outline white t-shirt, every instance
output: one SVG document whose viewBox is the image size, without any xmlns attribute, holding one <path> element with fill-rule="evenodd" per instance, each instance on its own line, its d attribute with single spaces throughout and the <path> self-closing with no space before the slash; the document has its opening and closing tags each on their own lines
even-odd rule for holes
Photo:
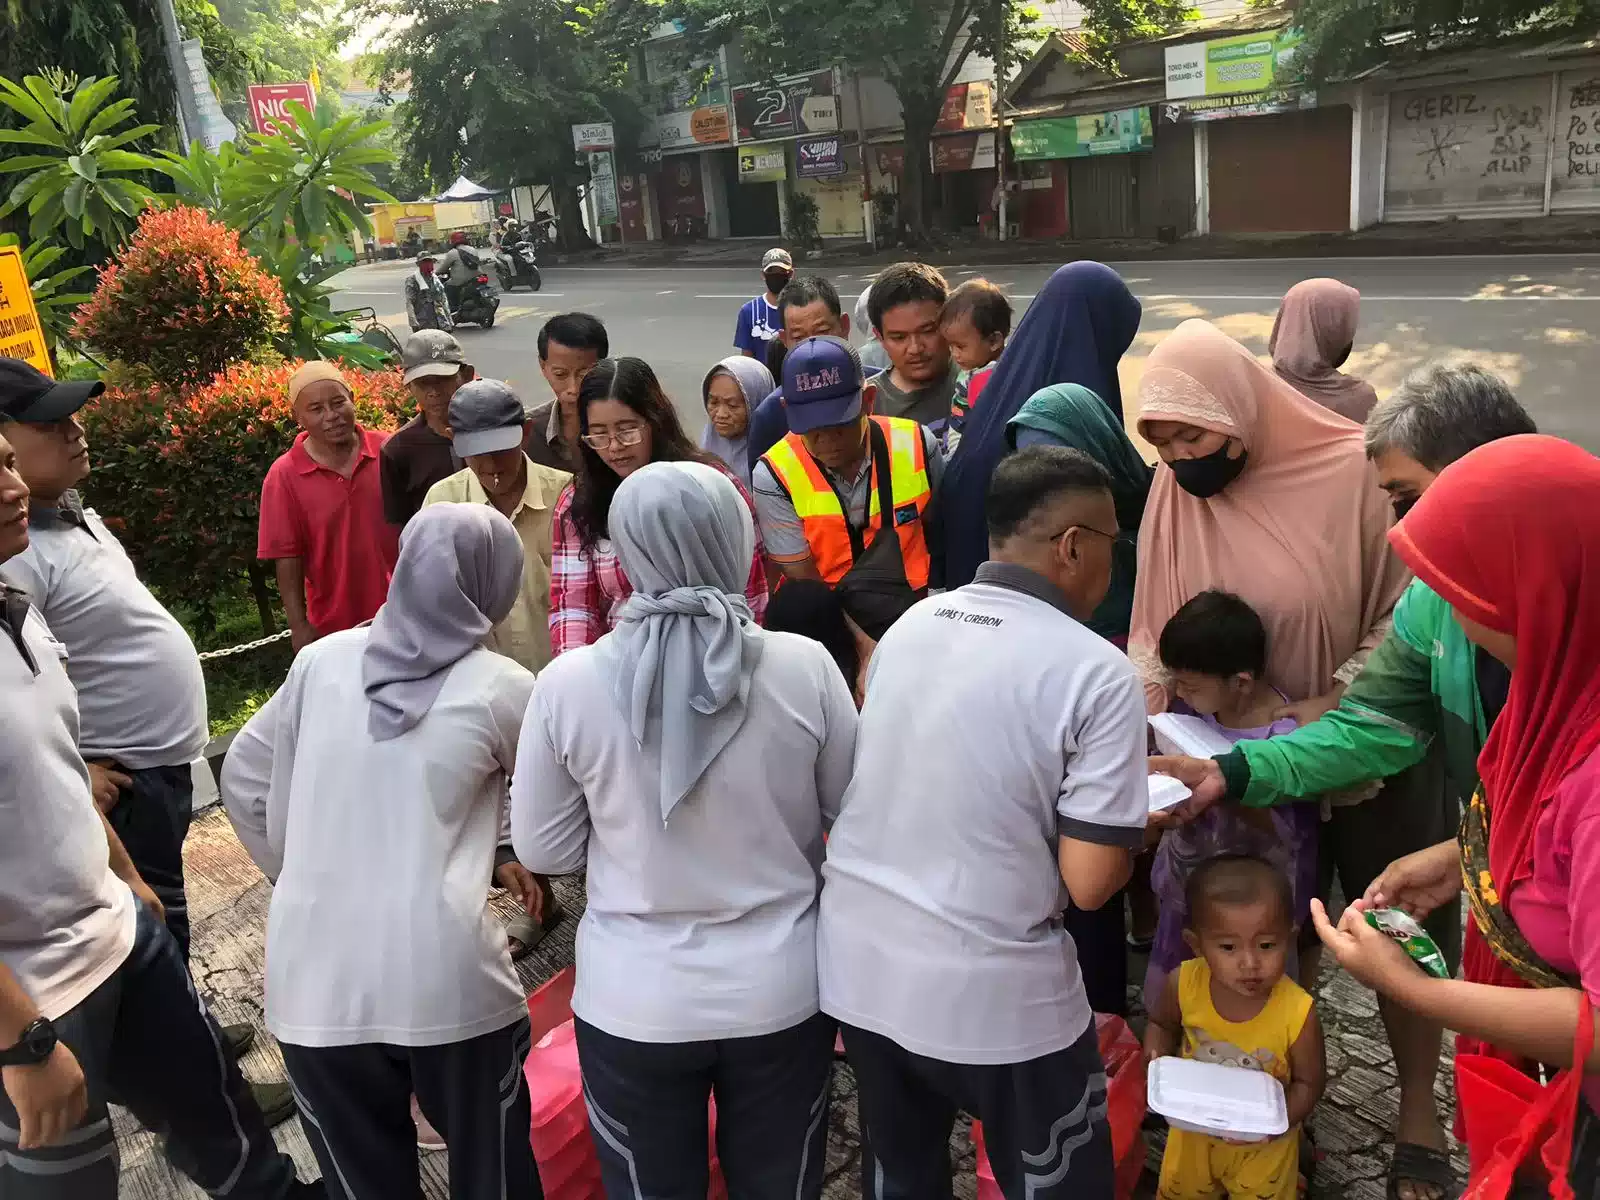
<svg viewBox="0 0 1600 1200">
<path fill-rule="evenodd" d="M 1142 844 L 1147 815 L 1145 704 L 1138 678 L 1124 655 L 1065 612 L 1059 592 L 1040 576 L 1019 567 L 989 563 L 969 586 L 919 602 L 883 637 L 872 659 L 853 779 L 829 842 L 819 920 L 819 976 L 822 1010 L 846 1023 L 879 1033 L 914 1053 L 944 1062 L 986 1065 L 1019 1063 L 1067 1048 L 1092 1020 L 1073 946 L 1060 917 L 1067 901 L 1058 866 L 1059 837 L 1134 848 Z"/>
<path fill-rule="evenodd" d="M 505 1027 L 525 1015 L 525 999 L 512 966 L 503 927 L 486 908 L 518 734 L 533 682 L 532 674 L 510 659 L 479 647 L 452 666 L 434 704 L 418 725 L 396 738 L 376 743 L 369 734 L 360 660 L 370 631 L 364 626 L 322 638 L 299 653 L 282 688 L 233 745 L 223 796 L 230 815 L 265 875 L 276 876 L 267 929 L 266 1024 L 279 1041 L 307 1047 L 384 1043 L 416 1047 L 458 1042 Z M 260 747 L 271 745 L 270 786 L 260 793 Z"/>
<path fill-rule="evenodd" d="M 612 692 L 617 668 L 612 636 L 558 657 L 540 676 L 524 724 L 512 792 L 512 830 L 517 859 L 535 873 L 568 874 L 587 868 L 587 907 L 578 932 L 573 1012 L 611 1035 L 640 1042 L 667 1043 L 756 1036 L 792 1027 L 817 1013 L 815 914 L 824 833 L 849 782 L 857 718 L 848 685 L 822 645 L 794 635 L 765 632 L 763 652 L 749 686 L 746 722 L 664 824 L 659 813 L 659 757 L 640 749 Z"/>
<path fill-rule="evenodd" d="M 5 579 L 28 594 L 55 634 L 69 649 L 68 673 L 78 692 L 81 721 L 80 748 L 85 759 L 111 758 L 130 769 L 186 765 L 202 755 L 208 740 L 206 694 L 201 665 L 189 635 L 139 579 L 133 563 L 93 509 L 82 509 L 83 526 L 68 523 L 53 509 L 39 509 L 33 516 L 29 548 L 0 569 Z"/>
<path fill-rule="evenodd" d="M 57 1020 L 85 999 L 121 966 L 133 947 L 136 913 L 132 891 L 110 870 L 108 841 L 92 800 L 86 768 L 76 746 L 78 723 L 75 694 L 64 666 L 67 650 L 54 638 L 36 608 L 29 606 L 20 627 L 20 649 L 9 625 L 0 628 L 0 962 L 10 969 L 43 1015 Z M 0 589 L 0 605 L 8 601 Z"/>
</svg>

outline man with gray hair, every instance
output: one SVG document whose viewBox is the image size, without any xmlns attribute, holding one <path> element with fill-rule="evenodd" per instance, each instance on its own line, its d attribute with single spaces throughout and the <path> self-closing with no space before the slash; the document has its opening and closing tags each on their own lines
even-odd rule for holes
<svg viewBox="0 0 1600 1200">
<path fill-rule="evenodd" d="M 1437 741 L 1448 785 L 1438 811 L 1396 811 L 1394 807 L 1368 803 L 1340 810 L 1346 827 L 1332 842 L 1367 847 L 1358 855 L 1334 847 L 1347 900 L 1357 898 L 1374 878 L 1404 870 L 1404 857 L 1455 835 L 1460 805 L 1478 786 L 1476 759 L 1509 691 L 1509 670 L 1492 656 L 1475 650 L 1444 600 L 1419 580 L 1413 580 L 1393 612 L 1393 626 L 1331 713 L 1287 735 L 1246 743 L 1214 759 L 1152 758 L 1150 769 L 1176 775 L 1192 787 L 1201 806 L 1225 798 L 1256 809 L 1385 779 L 1422 761 Z M 1474 364 L 1423 367 L 1371 411 L 1365 425 L 1365 446 L 1398 517 L 1403 517 L 1444 468 L 1484 443 L 1537 430 L 1504 381 Z M 1395 1058 L 1401 1093 L 1389 1194 L 1404 1200 L 1440 1200 L 1455 1189 L 1433 1094 L 1441 1028 L 1379 1001 Z M 1460 956 L 1461 927 L 1458 901 L 1435 910 L 1425 924 L 1454 969 Z"/>
</svg>

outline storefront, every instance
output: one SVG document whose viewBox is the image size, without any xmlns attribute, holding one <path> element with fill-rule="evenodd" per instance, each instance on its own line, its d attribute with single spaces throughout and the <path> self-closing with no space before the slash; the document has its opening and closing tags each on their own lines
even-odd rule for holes
<svg viewBox="0 0 1600 1200">
<path fill-rule="evenodd" d="M 651 156 L 660 158 L 647 182 L 656 199 L 660 234 L 665 240 L 679 242 L 708 237 L 708 207 L 704 183 L 705 158 L 725 153 L 733 138 L 731 110 L 727 103 L 705 103 L 692 108 L 658 114 L 646 136 L 653 143 Z"/>
<path fill-rule="evenodd" d="M 801 139 L 816 139 L 840 132 L 837 75 L 831 67 L 765 84 L 734 87 L 732 99 L 736 151 L 722 156 L 723 181 L 727 189 L 729 237 L 781 237 L 783 221 L 781 191 L 790 179 L 791 145 Z"/>
<path fill-rule="evenodd" d="M 1472 80 L 1392 92 L 1388 99 L 1389 123 L 1384 165 L 1384 219 L 1392 221 L 1428 220 L 1451 217 L 1522 217 L 1600 209 L 1600 65 L 1539 75 Z"/>
<path fill-rule="evenodd" d="M 816 202 L 818 232 L 822 237 L 859 239 L 866 235 L 862 204 L 863 181 L 859 146 L 846 144 L 842 135 L 834 134 L 825 137 L 803 138 L 793 143 L 795 192 Z"/>
<path fill-rule="evenodd" d="M 996 136 L 993 129 L 937 136 L 932 140 L 931 162 L 938 198 L 937 209 L 942 215 L 945 226 L 952 231 L 989 231 L 992 222 L 993 198 L 997 182 Z"/>
<path fill-rule="evenodd" d="M 1011 154 L 1017 165 L 1017 186 L 1009 206 L 1023 236 L 1095 238 L 1136 236 L 1145 225 L 1153 230 L 1163 206 L 1155 203 L 1162 191 L 1159 172 L 1152 173 L 1146 165 L 1156 145 L 1150 107 L 1138 106 L 1123 109 L 1015 122 L 1010 131 Z M 1156 186 L 1151 194 L 1149 218 L 1141 215 L 1141 178 L 1148 175 Z"/>
<path fill-rule="evenodd" d="M 707 203 L 702 177 L 701 154 L 664 155 L 654 174 L 652 187 L 656 197 L 662 238 L 670 243 L 702 239 L 708 236 L 707 221 Z"/>
</svg>

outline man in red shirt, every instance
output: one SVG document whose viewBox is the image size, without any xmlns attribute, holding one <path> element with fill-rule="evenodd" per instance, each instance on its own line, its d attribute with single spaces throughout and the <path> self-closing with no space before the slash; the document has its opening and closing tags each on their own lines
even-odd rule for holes
<svg viewBox="0 0 1600 1200">
<path fill-rule="evenodd" d="M 389 434 L 363 429 L 357 424 L 352 393 L 338 369 L 325 361 L 306 363 L 289 381 L 290 402 L 301 430 L 292 447 L 275 461 L 262 485 L 257 557 L 272 560 L 295 651 L 326 634 L 353 627 L 371 618 L 382 604 L 398 554 L 398 531 L 384 519 L 378 455 Z"/>
</svg>

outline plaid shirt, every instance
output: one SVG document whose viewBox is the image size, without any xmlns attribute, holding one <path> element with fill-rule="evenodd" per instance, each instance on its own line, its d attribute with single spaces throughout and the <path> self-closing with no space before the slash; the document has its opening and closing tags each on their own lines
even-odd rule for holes
<svg viewBox="0 0 1600 1200">
<path fill-rule="evenodd" d="M 570 511 L 574 495 L 574 485 L 568 484 L 560 495 L 553 514 L 554 540 L 551 573 L 550 630 L 553 656 L 594 643 L 615 626 L 616 612 L 633 591 L 608 538 L 600 540 L 592 552 L 584 549 Z M 763 622 L 768 600 L 764 545 L 751 496 L 741 483 L 729 473 L 750 509 L 755 527 L 755 551 L 745 594 L 757 623 Z"/>
</svg>

